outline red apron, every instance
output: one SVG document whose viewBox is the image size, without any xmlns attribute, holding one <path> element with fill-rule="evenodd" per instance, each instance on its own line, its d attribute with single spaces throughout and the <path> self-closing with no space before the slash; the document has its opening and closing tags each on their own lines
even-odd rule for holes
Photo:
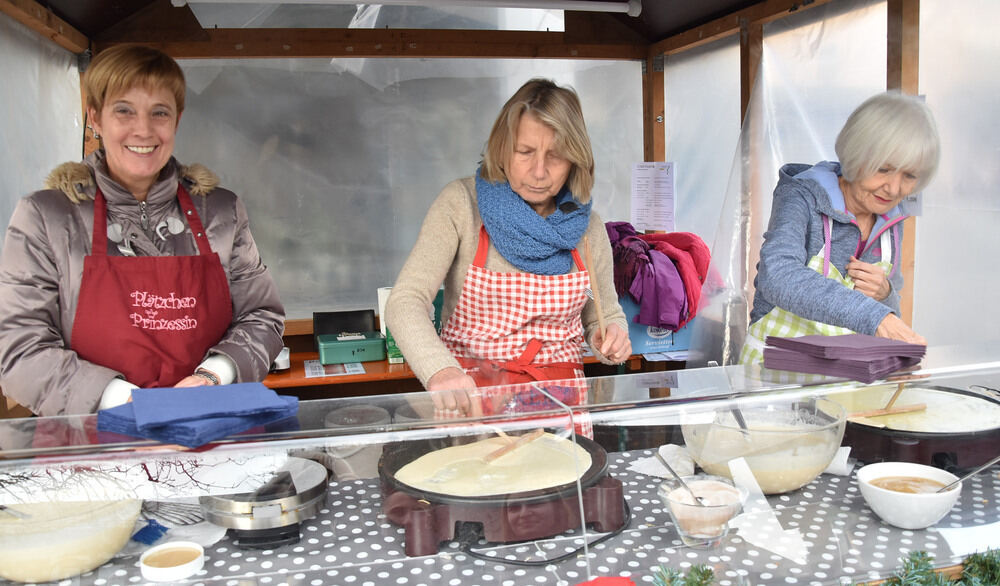
<svg viewBox="0 0 1000 586">
<path fill-rule="evenodd" d="M 201 254 L 193 256 L 150 256 L 128 257 L 107 255 L 107 238 L 106 201 L 99 189 L 95 195 L 92 253 L 85 258 L 70 347 L 83 359 L 122 372 L 129 382 L 144 388 L 172 386 L 193 372 L 208 350 L 220 340 L 231 324 L 232 305 L 227 278 L 218 255 L 212 251 L 200 219 L 186 190 L 179 183 L 177 197 Z"/>
<path fill-rule="evenodd" d="M 585 403 L 587 387 L 583 381 L 582 346 L 584 335 L 580 314 L 588 298 L 586 292 L 590 286 L 590 278 L 577 251 L 572 252 L 578 271 L 560 275 L 539 275 L 528 273 L 502 273 L 486 270 L 485 265 L 490 241 L 485 228 L 481 226 L 476 256 L 468 270 L 456 308 L 443 329 L 441 338 L 468 374 L 481 387 L 550 380 L 574 379 L 550 390 L 557 399 L 569 405 Z M 538 394 L 529 383 L 500 390 L 483 390 L 483 413 L 487 415 L 552 407 L 549 400 L 538 401 Z M 437 414 L 445 418 L 457 416 L 443 411 Z M 582 429 L 577 431 L 589 435 L 589 425 Z"/>
</svg>

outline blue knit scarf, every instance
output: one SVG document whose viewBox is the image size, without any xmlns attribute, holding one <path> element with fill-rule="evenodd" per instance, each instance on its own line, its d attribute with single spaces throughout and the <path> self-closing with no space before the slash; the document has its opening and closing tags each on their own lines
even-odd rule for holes
<svg viewBox="0 0 1000 586">
<path fill-rule="evenodd" d="M 556 196 L 556 211 L 544 218 L 540 215 L 510 187 L 508 182 L 491 183 L 481 178 L 481 170 L 477 170 L 476 177 L 477 200 L 480 214 L 491 241 L 501 255 L 509 262 L 520 270 L 536 274 L 551 275 L 568 273 L 572 265 L 572 251 L 578 244 L 589 224 L 591 203 L 581 204 L 574 200 L 572 193 L 565 187 Z"/>
</svg>

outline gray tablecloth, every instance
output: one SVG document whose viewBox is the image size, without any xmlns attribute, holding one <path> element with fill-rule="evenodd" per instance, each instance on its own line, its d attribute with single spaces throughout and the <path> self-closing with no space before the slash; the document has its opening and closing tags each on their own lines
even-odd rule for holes
<svg viewBox="0 0 1000 586">
<path fill-rule="evenodd" d="M 330 483 L 327 506 L 314 518 L 301 525 L 301 542 L 272 550 L 241 550 L 228 537 L 207 549 L 205 568 L 187 584 L 267 585 L 478 586 L 575 585 L 600 576 L 629 576 L 637 585 L 652 584 L 656 568 L 661 565 L 685 572 L 700 563 L 713 568 L 718 584 L 846 584 L 888 577 L 897 571 L 901 558 L 914 549 L 927 551 L 943 565 L 959 561 L 936 529 L 986 524 L 1000 521 L 1000 480 L 997 467 L 967 482 L 957 507 L 933 529 L 913 531 L 901 530 L 882 523 L 863 501 L 853 476 L 823 475 L 798 491 L 768 498 L 784 529 L 798 529 L 809 547 L 806 563 L 800 564 L 750 544 L 731 533 L 718 549 L 696 550 L 683 546 L 655 490 L 661 479 L 628 471 L 631 460 L 652 455 L 651 450 L 609 454 L 609 473 L 623 481 L 632 516 L 631 525 L 621 534 L 590 549 L 589 558 L 581 557 L 543 567 L 525 568 L 471 558 L 457 549 L 457 543 L 442 543 L 438 555 L 412 558 L 405 556 L 403 530 L 387 521 L 381 511 L 381 497 L 377 479 Z M 482 548 L 494 555 L 530 559 L 551 558 L 580 546 L 580 534 L 572 532 L 541 541 Z M 119 585 L 143 583 L 136 560 L 122 560 L 61 584 Z"/>
</svg>

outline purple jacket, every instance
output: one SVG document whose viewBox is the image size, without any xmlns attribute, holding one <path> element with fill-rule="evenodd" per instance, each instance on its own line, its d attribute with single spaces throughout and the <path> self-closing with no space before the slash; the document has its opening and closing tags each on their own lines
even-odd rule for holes
<svg viewBox="0 0 1000 586">
<path fill-rule="evenodd" d="M 626 222 L 608 222 L 606 226 L 613 249 L 616 292 L 621 296 L 629 293 L 640 306 L 639 314 L 632 319 L 635 323 L 675 330 L 685 321 L 688 315 L 688 304 L 686 292 L 680 275 L 672 260 L 661 252 L 650 248 L 647 243 L 639 239 L 631 225 Z"/>
</svg>

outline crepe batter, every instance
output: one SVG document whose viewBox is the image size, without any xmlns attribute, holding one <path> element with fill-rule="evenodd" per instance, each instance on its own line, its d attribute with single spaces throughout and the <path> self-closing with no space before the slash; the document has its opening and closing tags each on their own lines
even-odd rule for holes
<svg viewBox="0 0 1000 586">
<path fill-rule="evenodd" d="M 989 430 L 1000 426 L 1000 405 L 992 401 L 969 395 L 918 387 L 906 387 L 894 404 L 895 408 L 924 402 L 927 406 L 925 410 L 874 417 L 867 420 L 873 423 L 884 425 L 888 428 L 901 431 L 933 433 L 963 433 Z M 830 399 L 843 405 L 849 413 L 883 408 L 896 390 L 896 385 L 875 387 L 851 392 L 829 395 Z"/>
<path fill-rule="evenodd" d="M 490 462 L 486 461 L 485 456 L 507 445 L 511 441 L 499 436 L 469 444 L 450 447 L 428 453 L 402 467 L 395 475 L 397 480 L 416 489 L 454 496 L 474 497 L 516 493 L 544 489 L 574 482 L 591 466 L 591 456 L 587 451 L 571 441 L 546 432 L 540 437 Z"/>
</svg>

